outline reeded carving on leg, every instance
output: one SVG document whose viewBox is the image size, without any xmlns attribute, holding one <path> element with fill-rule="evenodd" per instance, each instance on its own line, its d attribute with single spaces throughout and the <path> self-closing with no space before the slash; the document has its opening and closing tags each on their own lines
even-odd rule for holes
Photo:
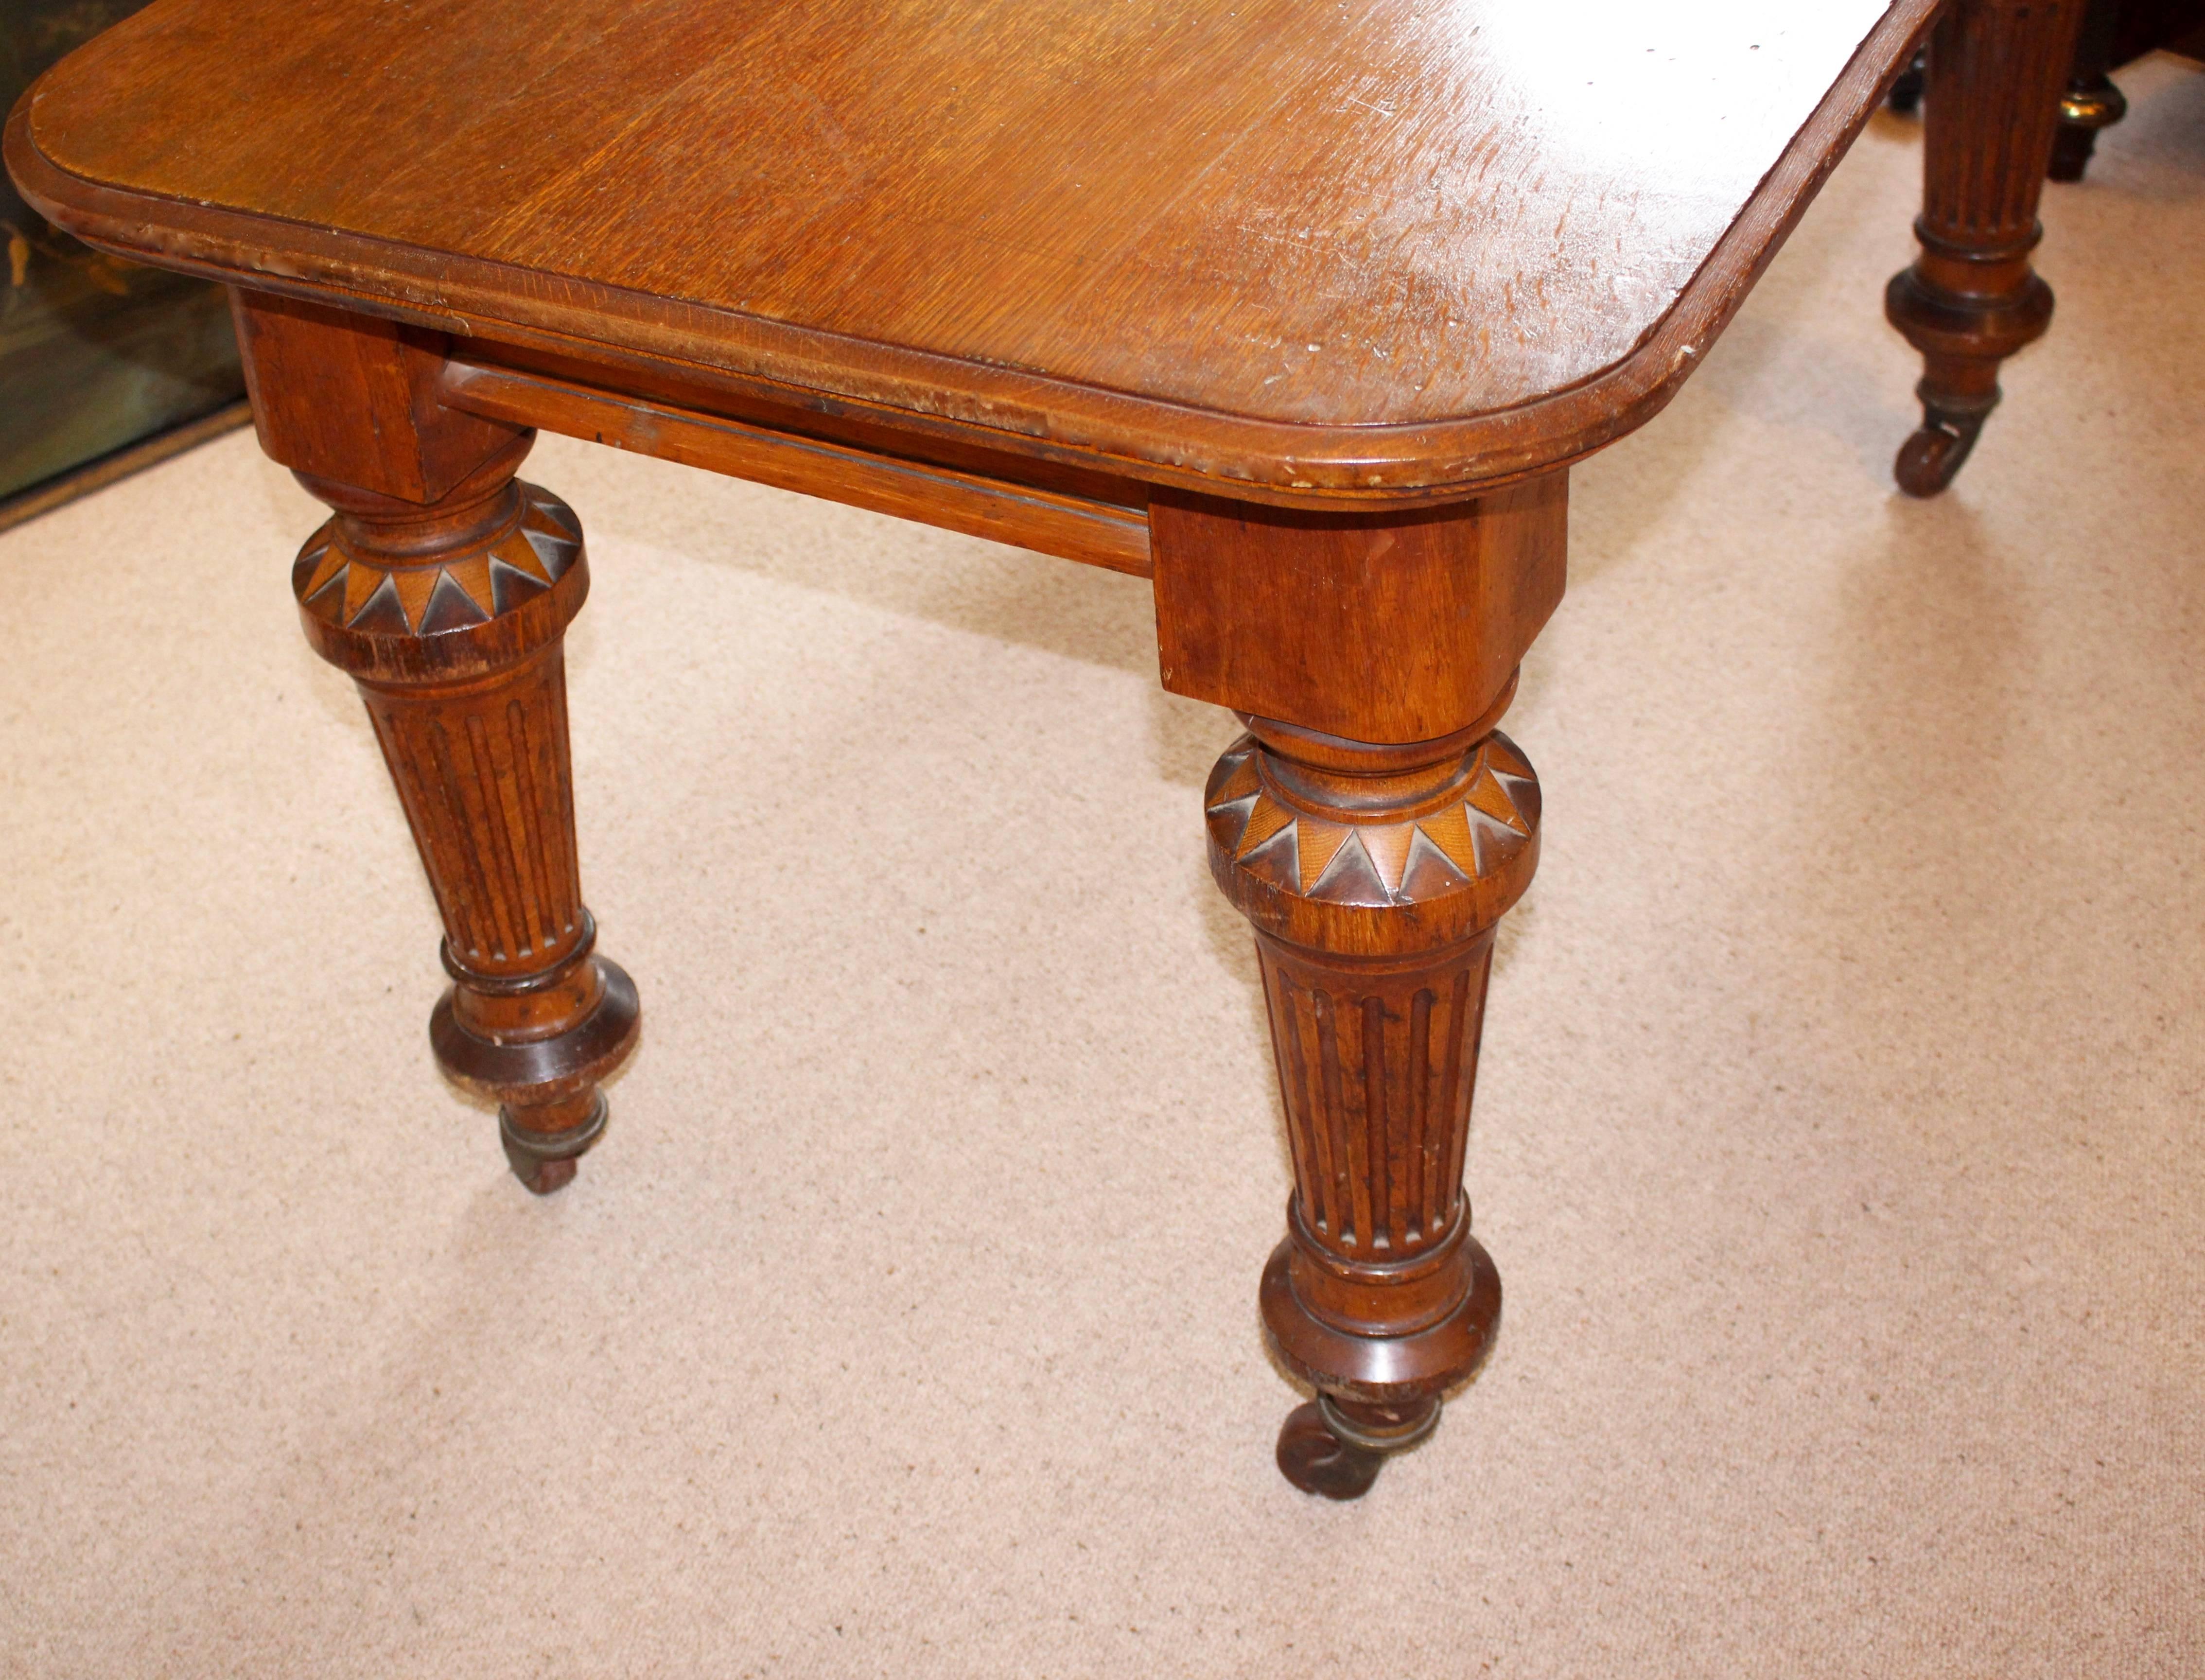
<svg viewBox="0 0 2205 1680">
<path fill-rule="evenodd" d="M 560 766 L 565 763 L 563 660 L 556 650 L 511 677 L 498 693 L 430 704 L 383 690 L 366 694 L 368 710 L 433 881 L 449 937 L 449 959 L 464 971 L 502 977 L 557 959 L 579 938 L 587 918 L 580 901 L 570 808 Z M 488 855 L 478 854 L 476 842 L 487 836 Z"/>
<path fill-rule="evenodd" d="M 1437 1422 L 1441 1393 L 1475 1373 L 1497 1327 L 1501 1296 L 1497 1271 L 1473 1236 L 1461 1178 L 1495 926 L 1535 870 L 1541 802 L 1530 765 L 1493 727 L 1513 690 L 1485 718 L 1453 738 L 1407 747 L 1368 746 L 1258 720 L 1213 772 L 1207 798 L 1211 868 L 1223 891 L 1254 924 L 1295 1171 L 1287 1237 L 1268 1263 L 1260 1292 L 1266 1325 L 1282 1358 L 1321 1392 L 1290 1417 L 1278 1445 L 1281 1469 L 1305 1490 L 1347 1499 L 1368 1490 L 1382 1456 L 1420 1441 Z"/>
<path fill-rule="evenodd" d="M 633 1047 L 639 1017 L 633 985 L 616 965 L 594 954 L 595 926 L 581 897 L 573 810 L 562 635 L 587 593 L 587 572 L 579 521 L 558 498 L 511 478 L 531 440 L 520 437 L 437 503 L 425 508 L 300 475 L 337 513 L 302 549 L 293 574 L 302 620 L 317 650 L 357 679 L 446 926 L 443 960 L 455 983 L 431 1016 L 431 1043 L 448 1075 L 501 1101 L 501 1132 L 515 1173 L 540 1194 L 572 1180 L 575 1160 L 602 1135 L 607 1108 L 597 1085 Z"/>
<path fill-rule="evenodd" d="M 2051 290 L 2031 270 L 2028 256 L 2042 235 L 2036 213 L 2052 148 L 2059 101 L 2073 50 L 2080 0 L 1955 0 L 1936 25 L 1929 48 L 1925 125 L 1925 206 L 1915 226 L 1922 254 L 1887 288 L 1886 315 L 1924 356 L 1926 372 L 1917 388 L 1925 419 L 1899 451 L 1894 471 L 1902 490 L 1923 497 L 1945 489 L 1964 463 L 1999 397 L 1998 364 L 2046 331 L 2053 309 Z"/>
</svg>

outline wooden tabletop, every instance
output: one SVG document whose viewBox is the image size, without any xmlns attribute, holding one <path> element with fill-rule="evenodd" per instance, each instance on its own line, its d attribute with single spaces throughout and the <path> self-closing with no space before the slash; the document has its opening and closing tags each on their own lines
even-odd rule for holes
<svg viewBox="0 0 2205 1680">
<path fill-rule="evenodd" d="M 160 0 L 50 72 L 10 120 L 7 159 L 34 203 L 61 224 L 121 252 L 485 335 L 649 353 L 734 382 L 858 401 L 1171 471 L 1363 495 L 1471 483 L 1583 454 L 1652 413 L 1703 352 L 1931 17 L 1930 0 Z"/>
</svg>

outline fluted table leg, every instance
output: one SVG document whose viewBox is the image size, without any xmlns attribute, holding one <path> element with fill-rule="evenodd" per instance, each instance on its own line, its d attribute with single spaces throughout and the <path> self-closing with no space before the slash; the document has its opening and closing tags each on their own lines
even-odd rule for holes
<svg viewBox="0 0 2205 1680">
<path fill-rule="evenodd" d="M 431 1017 L 431 1047 L 448 1076 L 499 1101 L 502 1142 L 516 1176 L 538 1194 L 562 1187 L 604 1130 L 608 1109 L 598 1084 L 633 1048 L 640 1018 L 635 988 L 621 969 L 596 953 L 596 925 L 580 894 L 562 651 L 563 631 L 586 597 L 589 575 L 579 520 L 558 497 L 514 477 L 535 435 L 442 411 L 434 402 L 438 346 L 405 329 L 270 300 L 241 299 L 238 317 L 264 445 L 336 513 L 301 549 L 292 575 L 302 624 L 316 651 L 355 678 L 394 781 L 445 925 L 442 959 L 453 983 Z"/>
<path fill-rule="evenodd" d="M 1489 716 L 1453 738 L 1408 749 L 1359 744 L 1251 719 L 1251 733 L 1220 760 L 1207 793 L 1211 869 L 1222 890 L 1254 924 L 1295 1171 L 1286 1237 L 1265 1268 L 1260 1296 L 1265 1323 L 1283 1359 L 1319 1390 L 1319 1400 L 1290 1416 L 1277 1447 L 1281 1469 L 1303 1489 L 1345 1499 L 1366 1490 L 1383 1456 L 1416 1444 L 1437 1423 L 1441 1394 L 1476 1372 L 1498 1327 L 1499 1273 L 1471 1232 L 1463 1171 L 1495 926 L 1530 882 L 1536 858 L 1540 794 L 1528 761 L 1490 726 L 1513 692 L 1513 683 Z"/>
<path fill-rule="evenodd" d="M 1915 264 L 1892 279 L 1886 294 L 1887 317 L 1924 356 L 1924 374 L 1917 387 L 1924 422 L 1899 450 L 1894 470 L 1900 488 L 1923 497 L 1944 490 L 1965 460 L 2000 394 L 1997 378 L 2000 361 L 2044 334 L 2053 312 L 2053 294 L 2028 262 L 2042 233 L 2036 217 L 2081 15 L 2082 0 L 1953 0 L 1937 24 L 1929 46 L 1925 102 L 1925 206 L 1915 226 L 1922 250 Z"/>
<path fill-rule="evenodd" d="M 1293 1166 L 1286 1236 L 1261 1275 L 1261 1315 L 1279 1356 L 1317 1392 L 1290 1415 L 1276 1444 L 1278 1467 L 1297 1487 L 1340 1499 L 1367 1492 L 1384 1459 L 1429 1437 L 1447 1392 L 1472 1377 L 1492 1345 L 1501 1313 L 1500 1275 L 1472 1232 L 1463 1172 L 1495 927 L 1530 883 L 1537 859 L 1542 801 L 1530 763 L 1495 727 L 1515 694 L 1518 662 L 1561 595 L 1567 480 L 1557 472 L 1449 506 L 1405 514 L 1301 513 L 1198 498 L 1159 499 L 1151 513 L 1164 684 L 1176 692 L 1233 706 L 1249 730 L 1218 762 L 1205 795 L 1209 863 L 1219 887 L 1254 929 Z"/>
</svg>

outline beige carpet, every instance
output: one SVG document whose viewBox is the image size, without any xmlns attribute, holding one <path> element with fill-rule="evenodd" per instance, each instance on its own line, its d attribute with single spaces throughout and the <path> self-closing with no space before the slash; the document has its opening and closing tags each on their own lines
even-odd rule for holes
<svg viewBox="0 0 2205 1680">
<path fill-rule="evenodd" d="M 576 1187 L 538 1203 L 508 1178 L 490 1117 L 446 1092 L 425 1042 L 437 972 L 433 911 L 359 706 L 296 632 L 286 568 L 318 510 L 240 435 L 0 537 L 0 1671 L 27 1676 L 2196 1676 L 2205 1670 L 2205 1060 L 2196 980 L 2205 945 L 2205 76 L 2163 59 L 2127 78 L 2136 106 L 2083 187 L 2052 189 L 2042 264 L 2062 304 L 1952 496 L 1916 506 L 1889 488 L 1915 365 L 1878 314 L 1882 280 L 1909 257 L 1918 132 L 1881 118 L 1673 410 L 1578 472 L 1571 594 L 1530 662 L 1510 727 L 1544 775 L 1548 850 L 1500 950 L 1469 1180 L 1510 1304 L 1495 1359 L 1433 1440 L 1346 1508 L 1293 1493 L 1269 1461 L 1292 1392 L 1263 1351 L 1254 1291 L 1287 1184 L 1251 954 L 1203 864 L 1198 792 L 1232 720 L 1157 692 L 1150 603 L 1138 582 L 549 438 L 532 464 L 587 523 L 597 583 L 570 645 L 584 859 L 606 946 L 639 980 L 647 1035 Z"/>
</svg>

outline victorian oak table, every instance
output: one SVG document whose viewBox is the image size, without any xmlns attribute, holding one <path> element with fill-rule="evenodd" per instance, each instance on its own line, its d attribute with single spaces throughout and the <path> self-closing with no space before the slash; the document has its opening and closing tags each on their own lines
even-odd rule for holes
<svg viewBox="0 0 2205 1680">
<path fill-rule="evenodd" d="M 1281 1357 L 1317 1391 L 1281 1431 L 1280 1465 L 1303 1488 L 1352 1498 L 1477 1369 L 1498 1326 L 1499 1276 L 1471 1232 L 1462 1167 L 1494 930 L 1535 869 L 1541 798 L 1530 762 L 1498 729 L 1521 658 L 1563 592 L 1567 466 L 1654 416 L 1697 364 L 1899 70 L 1930 39 L 1923 248 L 1887 307 L 1927 359 L 1924 424 L 1899 454 L 1906 489 L 1941 488 L 1996 401 L 1998 360 L 2044 329 L 2051 297 L 2027 263 L 2077 0 L 159 0 L 48 73 L 9 120 L 6 163 L 40 212 L 101 249 L 229 284 L 262 447 L 334 509 L 291 573 L 306 635 L 359 684 L 441 909 L 449 987 L 431 1018 L 434 1054 L 455 1081 L 498 1098 L 503 1147 L 532 1190 L 556 1189 L 606 1126 L 601 1081 L 635 1045 L 637 988 L 604 955 L 578 883 L 561 640 L 588 586 L 580 523 L 558 497 L 514 477 L 539 427 L 829 497 L 1152 579 L 1163 686 L 1237 711 L 1248 732 L 1217 763 L 1204 800 L 1212 871 L 1255 929 L 1293 1161 L 1287 1234 L 1262 1274 L 1261 1311 Z"/>
</svg>

